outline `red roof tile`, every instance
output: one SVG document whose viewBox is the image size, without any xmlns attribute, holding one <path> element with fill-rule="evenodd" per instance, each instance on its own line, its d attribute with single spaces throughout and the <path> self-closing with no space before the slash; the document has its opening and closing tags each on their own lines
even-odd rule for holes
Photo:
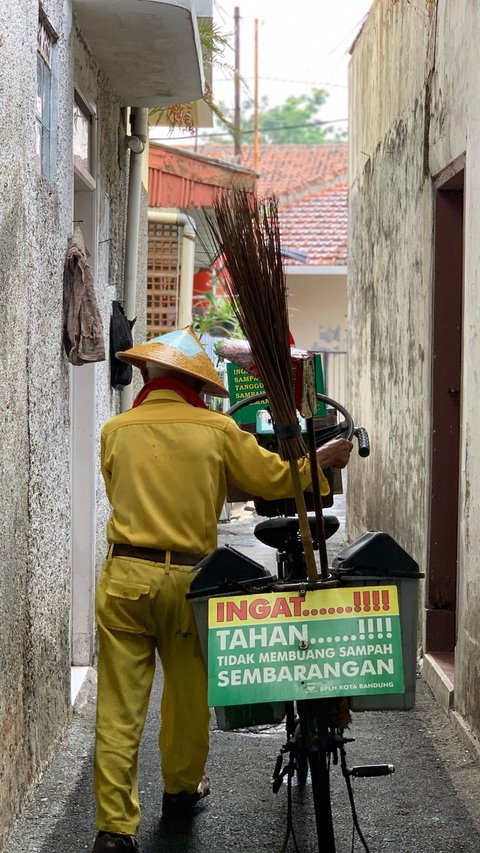
<svg viewBox="0 0 480 853">
<path fill-rule="evenodd" d="M 348 150 L 346 142 L 317 145 L 281 145 L 269 144 L 260 146 L 258 193 L 259 197 L 273 195 L 278 196 L 283 248 L 307 254 L 306 266 L 345 266 L 347 262 L 347 219 L 348 209 L 347 186 Z M 199 149 L 198 155 L 216 160 L 227 161 L 238 165 L 233 153 L 233 145 L 219 145 L 210 142 Z M 241 166 L 247 169 L 253 169 L 253 145 L 243 145 L 242 150 Z M 287 261 L 288 265 L 301 262 Z"/>
<path fill-rule="evenodd" d="M 345 143 L 314 145 L 284 145 L 268 144 L 260 147 L 258 193 L 259 197 L 275 194 L 279 199 L 279 210 L 283 248 L 307 254 L 306 266 L 342 266 L 347 264 L 347 222 L 348 208 L 347 185 L 348 149 Z M 211 143 L 201 147 L 200 153 L 208 157 L 235 162 L 232 145 L 218 145 Z M 253 169 L 253 147 L 245 144 L 242 148 L 241 166 Z M 288 265 L 295 265 L 294 261 L 287 260 Z"/>
<path fill-rule="evenodd" d="M 347 264 L 347 227 L 348 205 L 348 187 L 346 183 L 339 183 L 327 188 L 288 205 L 282 205 L 279 210 L 279 215 L 283 248 L 304 252 L 307 256 L 306 265 L 343 266 Z M 287 260 L 288 265 L 295 265 L 294 261 Z"/>
<path fill-rule="evenodd" d="M 258 196 L 275 194 L 282 200 L 304 192 L 308 189 L 318 188 L 322 185 L 341 178 L 346 178 L 348 161 L 347 143 L 329 143 L 316 145 L 285 145 L 267 144 L 260 146 Z M 236 162 L 233 153 L 233 146 L 210 143 L 199 148 L 199 153 L 209 157 Z M 254 154 L 252 145 L 242 145 L 241 165 L 249 169 L 253 169 Z"/>
</svg>

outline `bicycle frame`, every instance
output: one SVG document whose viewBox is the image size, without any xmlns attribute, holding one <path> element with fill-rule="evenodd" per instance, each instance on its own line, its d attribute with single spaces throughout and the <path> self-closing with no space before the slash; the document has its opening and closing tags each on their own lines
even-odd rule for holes
<svg viewBox="0 0 480 853">
<path fill-rule="evenodd" d="M 344 731 L 350 720 L 347 699 L 317 698 L 286 702 L 286 731 L 287 739 L 276 762 L 272 780 L 273 792 L 277 793 L 286 777 L 288 785 L 288 805 L 287 828 L 281 853 L 285 852 L 290 835 L 298 851 L 292 819 L 292 806 L 291 789 L 292 777 L 296 772 L 300 783 L 306 783 L 308 769 L 310 769 L 318 841 L 323 853 L 336 853 L 336 849 L 330 790 L 330 762 L 337 764 L 340 756 L 342 772 L 346 780 L 352 809 L 353 820 L 364 849 L 368 852 L 368 847 L 359 827 L 351 792 L 350 775 L 361 775 L 358 768 L 347 769 L 344 745 L 354 739 L 344 737 Z M 281 569 L 278 582 L 272 584 L 273 591 L 296 591 L 300 593 L 308 588 L 325 588 L 336 582 L 323 579 L 314 585 L 307 580 L 301 545 L 298 536 L 293 535 L 295 526 L 286 522 L 283 549 L 277 548 L 277 563 Z M 328 397 L 318 394 L 318 400 L 331 406 L 340 412 L 344 419 L 338 426 L 328 428 L 324 442 L 340 434 L 350 439 L 356 436 L 360 455 L 368 455 L 369 449 L 368 435 L 364 429 L 355 427 L 350 413 L 340 404 Z M 243 406 L 266 399 L 264 395 L 259 394 L 238 402 L 227 414 L 233 414 Z M 381 765 L 382 770 L 375 772 L 375 766 L 368 766 L 368 775 L 381 775 L 394 770 L 390 765 Z M 310 445 L 321 435 L 313 433 L 313 421 L 308 425 Z M 264 522 L 255 529 L 262 527 L 262 533 L 273 529 L 272 523 Z M 284 766 L 283 757 L 289 755 L 288 763 Z M 259 535 L 259 539 L 266 544 L 272 544 Z"/>
</svg>

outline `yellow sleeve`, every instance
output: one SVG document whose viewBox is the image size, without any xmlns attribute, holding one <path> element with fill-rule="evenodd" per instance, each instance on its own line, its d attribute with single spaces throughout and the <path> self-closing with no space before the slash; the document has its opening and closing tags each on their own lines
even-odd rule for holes
<svg viewBox="0 0 480 853">
<path fill-rule="evenodd" d="M 232 419 L 226 428 L 225 441 L 225 458 L 228 482 L 249 494 L 269 500 L 294 496 L 289 463 L 282 460 L 279 455 L 262 448 L 252 434 L 241 429 Z M 304 457 L 298 461 L 301 483 L 304 491 L 311 489 L 311 471 L 308 457 Z M 321 494 L 326 496 L 329 492 L 328 482 L 319 467 Z"/>
</svg>

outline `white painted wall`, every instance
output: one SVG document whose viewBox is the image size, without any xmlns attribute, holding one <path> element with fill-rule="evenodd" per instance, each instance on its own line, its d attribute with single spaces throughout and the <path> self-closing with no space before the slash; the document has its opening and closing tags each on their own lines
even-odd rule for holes
<svg viewBox="0 0 480 853">
<path fill-rule="evenodd" d="M 290 327 L 297 346 L 312 350 L 347 350 L 347 275 L 321 275 L 287 274 L 286 279 L 288 294 L 288 303 Z"/>
<path fill-rule="evenodd" d="M 310 274 L 294 273 L 293 271 L 286 274 L 290 328 L 297 346 L 309 350 L 320 351 L 324 354 L 323 358 L 325 391 L 329 396 L 345 405 L 348 405 L 347 368 L 347 280 L 346 271 L 339 274 L 326 274 L 320 273 Z"/>
</svg>

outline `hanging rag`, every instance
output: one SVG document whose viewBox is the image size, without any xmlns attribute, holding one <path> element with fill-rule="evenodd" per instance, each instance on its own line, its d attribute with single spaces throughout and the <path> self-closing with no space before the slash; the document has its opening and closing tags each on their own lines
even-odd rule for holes
<svg viewBox="0 0 480 853">
<path fill-rule="evenodd" d="M 115 389 L 120 389 L 128 385 L 132 382 L 132 377 L 133 369 L 131 365 L 123 362 L 116 358 L 116 353 L 133 347 L 133 342 L 132 329 L 136 319 L 130 320 L 127 318 L 121 305 L 116 299 L 112 303 L 112 313 L 110 323 L 110 356 L 111 378 L 111 386 Z"/>
<path fill-rule="evenodd" d="M 103 326 L 96 299 L 92 272 L 87 260 L 87 252 L 82 232 L 77 226 L 74 231 L 67 250 L 64 268 L 63 295 L 63 342 L 68 360 L 76 366 L 105 360 L 105 350 Z"/>
</svg>

